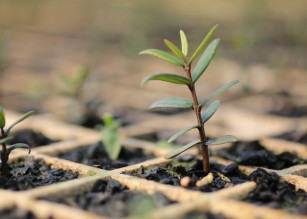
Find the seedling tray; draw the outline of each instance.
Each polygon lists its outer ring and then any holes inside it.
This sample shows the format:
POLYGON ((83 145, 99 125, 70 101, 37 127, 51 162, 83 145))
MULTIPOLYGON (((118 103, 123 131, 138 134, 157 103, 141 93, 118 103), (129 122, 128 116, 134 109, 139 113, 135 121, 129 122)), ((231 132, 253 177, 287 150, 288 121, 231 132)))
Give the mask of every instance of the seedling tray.
MULTIPOLYGON (((34 159, 42 159, 53 168, 61 168, 79 172, 78 179, 40 187, 25 191, 16 191, 0 190, 0 212, 12 209, 18 209, 26 212, 30 212, 37 218, 72 218, 76 219, 91 218, 109 218, 105 215, 93 213, 79 208, 44 200, 52 196, 63 197, 75 194, 81 194, 92 189, 97 180, 106 180, 111 179, 116 180, 123 186, 127 186, 130 191, 140 190, 150 194, 157 192, 164 194, 172 203, 147 213, 147 217, 158 218, 177 218, 195 213, 204 214, 222 215, 227 218, 306 218, 306 215, 293 213, 261 205, 257 205, 244 201, 250 192, 256 188, 256 183, 251 181, 210 193, 191 190, 178 186, 168 185, 123 174, 124 171, 136 171, 142 168, 148 168, 172 162, 170 160, 162 158, 170 149, 158 149, 153 142, 133 137, 161 130, 161 124, 167 124, 162 127, 166 130, 174 131, 190 124, 188 112, 185 117, 176 115, 167 117, 155 114, 148 117, 150 121, 141 121, 125 127, 121 130, 123 146, 129 148, 140 148, 149 153, 156 154, 155 158, 139 163, 110 171, 65 160, 55 157, 59 154, 73 150, 82 146, 90 145, 99 140, 101 135, 98 131, 72 125, 65 124, 43 115, 28 118, 24 123, 17 126, 19 130, 26 128, 41 132, 49 138, 61 140, 53 144, 33 148, 31 155, 34 159)), ((269 117, 274 120, 274 124, 269 123, 265 130, 270 130, 265 134, 244 132, 236 136, 240 139, 249 140, 258 139, 262 146, 277 154, 286 151, 295 152, 303 158, 307 158, 307 147, 302 144, 270 137, 283 132, 278 126, 287 124, 290 130, 294 127, 303 131, 307 126, 302 122, 291 123, 292 121, 281 117, 256 114, 257 119, 267 120, 269 117)), ((265 169, 268 173, 277 173, 281 179, 294 185, 296 190, 302 189, 307 193, 307 164, 292 166, 281 170, 265 169)), ((224 122, 221 129, 219 121, 212 122, 212 131, 209 135, 214 136, 234 127, 230 127, 230 117, 221 118, 224 122)), ((11 162, 21 157, 27 156, 27 151, 22 149, 11 152, 11 162)), ((239 169, 246 174, 249 175, 259 167, 239 165, 239 169)), ((213 156, 210 161, 227 166, 234 162, 213 156)), ((7 112, 8 120, 13 120, 20 115, 12 112, 7 112)), ((235 110, 229 109, 228 114, 236 114, 235 110)), ((197 156, 197 149, 188 152, 197 156)), ((222 147, 210 148, 216 151, 222 147)), ((300 121, 305 121, 303 117, 300 121)))

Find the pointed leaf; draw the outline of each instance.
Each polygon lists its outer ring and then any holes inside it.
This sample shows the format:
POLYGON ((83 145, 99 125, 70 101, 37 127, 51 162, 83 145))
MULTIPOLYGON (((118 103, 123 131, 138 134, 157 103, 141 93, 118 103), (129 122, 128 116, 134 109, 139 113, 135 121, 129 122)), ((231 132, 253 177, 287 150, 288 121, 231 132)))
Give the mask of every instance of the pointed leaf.
POLYGON ((208 145, 217 145, 227 143, 233 142, 237 141, 237 138, 231 135, 224 135, 226 136, 222 136, 215 138, 208 139, 206 143, 208 145))
POLYGON ((5 124, 5 112, 4 112, 2 107, 0 105, 0 128, 4 128, 5 124))
POLYGON ((216 100, 207 107, 202 115, 202 123, 204 123, 208 121, 213 115, 217 110, 218 106, 219 106, 220 102, 219 100, 216 100))
POLYGON ((143 85, 145 84, 150 80, 159 80, 168 82, 178 84, 190 85, 191 83, 189 79, 183 76, 174 74, 164 73, 160 73, 158 74, 154 74, 147 77, 143 79, 144 80, 140 83, 143 85))
POLYGON ((177 56, 181 58, 184 58, 185 56, 178 47, 173 44, 173 43, 168 40, 165 39, 164 41, 165 43, 172 52, 177 56))
POLYGON ((187 38, 185 34, 181 29, 180 31, 181 43, 182 48, 182 52, 186 57, 188 53, 188 43, 187 38))
POLYGON ((179 148, 175 149, 168 153, 165 157, 166 159, 170 159, 182 153, 191 148, 201 142, 200 141, 198 138, 197 140, 195 140, 186 145, 179 148))
POLYGON ((219 25, 215 25, 209 32, 203 40, 192 56, 191 59, 190 59, 188 64, 191 64, 194 59, 200 54, 205 47, 215 31, 218 26, 219 25))
POLYGON ((173 141, 180 136, 193 129, 196 128, 200 127, 201 126, 197 124, 197 125, 192 126, 184 129, 178 132, 169 138, 168 143, 172 142, 173 141))
POLYGON ((35 111, 29 111, 16 121, 7 129, 5 130, 5 134, 8 135, 9 135, 11 129, 16 125, 21 122, 25 119, 32 115, 34 112, 35 111))
POLYGON ((200 77, 206 69, 210 63, 214 56, 218 45, 220 41, 220 39, 215 39, 215 40, 211 42, 209 46, 208 46, 196 65, 192 73, 192 76, 193 82, 196 82, 200 77))
POLYGON ((198 107, 202 107, 204 105, 212 99, 223 92, 227 89, 236 84, 240 82, 239 80, 234 80, 220 88, 211 94, 201 102, 198 106, 198 107))
POLYGON ((0 140, 0 144, 6 143, 7 141, 13 139, 13 136, 11 136, 1 139, 0 140))
POLYGON ((163 51, 156 49, 147 49, 149 50, 145 50, 139 53, 140 54, 147 54, 156 56, 164 60, 179 66, 184 66, 184 62, 179 59, 163 51))
POLYGON ((15 144, 14 144, 8 147, 7 150, 7 154, 8 154, 12 153, 10 152, 18 148, 24 148, 29 149, 29 152, 28 152, 30 155, 31 150, 29 145, 22 143, 17 143, 15 144))
POLYGON ((174 97, 168 97, 170 98, 165 98, 157 101, 153 103, 150 107, 150 109, 161 108, 189 108, 193 106, 193 102, 189 100, 184 98, 174 97))

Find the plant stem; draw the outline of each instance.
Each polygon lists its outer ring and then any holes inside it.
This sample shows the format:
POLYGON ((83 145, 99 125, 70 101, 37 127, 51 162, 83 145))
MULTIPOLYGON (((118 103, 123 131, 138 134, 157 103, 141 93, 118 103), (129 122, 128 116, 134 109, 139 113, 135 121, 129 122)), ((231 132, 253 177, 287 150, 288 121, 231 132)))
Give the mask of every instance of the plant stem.
MULTIPOLYGON (((7 177, 8 176, 7 163, 8 160, 7 151, 6 143, 2 143, 1 161, 1 171, 3 175, 7 177)), ((1 132, 0 139, 6 137, 5 134, 4 130, 5 129, 1 128, 1 132)))
POLYGON ((208 145, 206 145, 206 137, 205 133, 204 124, 202 123, 201 112, 201 107, 198 107, 198 101, 195 88, 195 84, 193 81, 191 74, 190 65, 188 65, 186 64, 184 68, 189 79, 191 83, 188 87, 189 87, 193 101, 193 107, 199 126, 198 128, 200 140, 200 144, 203 160, 203 171, 208 174, 210 172, 209 157, 208 145))

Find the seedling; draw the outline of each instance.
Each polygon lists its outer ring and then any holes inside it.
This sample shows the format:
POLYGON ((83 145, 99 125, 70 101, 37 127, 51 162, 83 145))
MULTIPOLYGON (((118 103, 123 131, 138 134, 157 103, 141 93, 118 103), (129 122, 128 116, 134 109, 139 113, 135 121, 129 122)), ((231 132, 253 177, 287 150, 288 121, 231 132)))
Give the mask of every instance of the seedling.
POLYGON ((29 153, 30 153, 30 149, 29 145, 22 143, 18 143, 11 145, 8 147, 6 142, 14 137, 10 136, 9 136, 11 129, 16 125, 21 122, 25 119, 32 115, 35 111, 31 111, 25 114, 20 118, 13 123, 10 127, 6 129, 4 128, 6 124, 5 113, 0 105, 0 131, 1 129, 0 138, 0 143, 2 146, 2 150, 0 151, 1 155, 1 164, 0 162, 1 168, 1 174, 5 176, 6 178, 8 175, 8 169, 7 164, 9 157, 10 153, 14 150, 18 148, 24 148, 29 149, 29 153))
POLYGON ((111 159, 116 160, 118 157, 120 153, 121 149, 121 145, 119 129, 121 125, 120 121, 115 119, 111 114, 107 113, 103 116, 103 119, 104 125, 99 127, 100 128, 102 135, 101 141, 103 145, 106 152, 111 159))
POLYGON ((186 77, 181 75, 166 73, 160 73, 151 75, 147 77, 142 81, 142 86, 151 80, 159 80, 181 85, 186 85, 191 93, 192 100, 179 97, 171 97, 162 99, 155 102, 150 106, 150 109, 163 108, 193 108, 198 123, 180 131, 171 137, 167 142, 172 142, 178 137, 193 129, 198 129, 199 135, 199 139, 193 141, 183 146, 172 151, 166 155, 166 158, 172 158, 180 154, 196 145, 200 144, 203 160, 203 168, 204 172, 209 173, 210 171, 209 160, 208 145, 215 145, 237 141, 237 140, 234 136, 228 135, 209 139, 206 137, 204 124, 213 116, 219 106, 220 102, 219 99, 213 102, 202 111, 202 110, 207 103, 222 92, 239 82, 238 80, 232 81, 217 90, 200 102, 199 101, 196 93, 195 84, 207 68, 214 56, 218 45, 221 39, 215 39, 205 48, 216 29, 218 25, 215 25, 209 32, 192 55, 190 59, 187 58, 189 48, 187 39, 185 34, 182 30, 180 31, 181 43, 181 50, 171 42, 167 40, 163 40, 167 46, 177 57, 163 51, 155 49, 150 49, 140 52, 140 54, 147 54, 155 56, 178 66, 182 67, 186 74, 186 77), (194 68, 192 69, 192 64, 195 59, 204 51, 194 68))
POLYGON ((61 75, 60 77, 61 87, 58 93, 64 96, 67 96, 71 98, 80 99, 81 89, 83 86, 88 76, 88 68, 85 66, 81 65, 76 68, 71 77, 67 77, 66 75, 61 75))

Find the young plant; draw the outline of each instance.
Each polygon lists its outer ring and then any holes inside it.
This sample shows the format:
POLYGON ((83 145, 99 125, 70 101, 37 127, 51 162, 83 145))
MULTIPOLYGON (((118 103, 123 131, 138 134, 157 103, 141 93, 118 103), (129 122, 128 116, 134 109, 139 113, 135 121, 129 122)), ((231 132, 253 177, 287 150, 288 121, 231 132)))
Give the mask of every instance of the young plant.
POLYGON ((237 141, 234 136, 228 135, 210 139, 206 137, 204 124, 213 116, 219 106, 220 102, 219 99, 213 102, 203 110, 202 110, 207 103, 222 92, 239 82, 238 80, 232 81, 217 90, 200 102, 199 101, 196 93, 195 84, 202 75, 215 55, 216 49, 221 39, 215 39, 205 48, 216 29, 218 25, 215 25, 209 32, 192 55, 190 59, 187 58, 189 48, 187 39, 185 34, 182 30, 180 31, 181 43, 181 50, 168 40, 163 40, 167 46, 177 57, 163 51, 155 49, 150 49, 140 52, 140 54, 147 54, 155 56, 178 66, 182 67, 186 74, 186 77, 181 75, 166 73, 153 74, 147 77, 142 81, 142 86, 151 80, 159 80, 181 85, 186 85, 191 93, 192 100, 178 97, 171 97, 162 99, 155 102, 150 106, 150 109, 163 108, 193 108, 198 123, 182 130, 172 136, 168 141, 171 142, 180 136, 193 129, 198 129, 199 135, 199 139, 193 141, 183 146, 172 151, 166 155, 166 158, 172 158, 191 148, 196 145, 200 144, 203 160, 203 168, 204 172, 209 173, 210 171, 209 160, 208 145, 214 145, 237 141), (194 68, 192 69, 192 64, 195 59, 204 51, 194 68))
POLYGON ((22 143, 17 143, 9 146, 8 147, 6 142, 14 137, 10 136, 9 136, 11 129, 16 125, 33 114, 34 112, 35 111, 31 111, 25 114, 6 129, 4 128, 6 124, 5 113, 0 105, 0 132, 1 130, 0 137, 0 143, 2 146, 2 150, 0 151, 1 155, 1 164, 0 162, 1 168, 1 174, 5 176, 6 178, 8 175, 8 168, 7 164, 9 157, 10 153, 14 150, 18 148, 24 148, 29 149, 29 153, 30 153, 30 149, 29 145, 22 143))
POLYGON ((71 98, 80 99, 81 89, 83 86, 84 85, 89 73, 89 71, 87 67, 83 65, 81 65, 76 68, 71 77, 67 77, 66 75, 61 75, 60 77, 61 87, 59 91, 59 94, 65 96, 67 96, 71 98))
POLYGON ((107 113, 103 116, 103 119, 104 125, 100 128, 102 135, 101 141, 104 147, 104 148, 110 159, 116 160, 118 157, 120 153, 121 149, 121 145, 119 129, 121 125, 121 122, 115 119, 111 114, 107 113))

